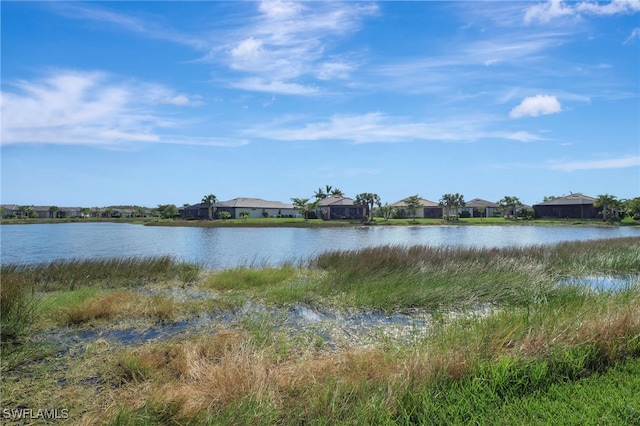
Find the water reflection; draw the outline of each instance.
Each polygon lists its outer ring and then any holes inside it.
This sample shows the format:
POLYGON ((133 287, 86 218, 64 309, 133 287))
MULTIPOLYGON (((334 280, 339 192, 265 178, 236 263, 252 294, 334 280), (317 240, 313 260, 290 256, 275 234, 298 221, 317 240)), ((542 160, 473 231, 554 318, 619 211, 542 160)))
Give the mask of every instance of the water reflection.
POLYGON ((480 247, 499 247, 549 244, 566 241, 640 236, 640 229, 629 227, 570 227, 500 226, 354 227, 350 228, 208 228, 186 227, 150 227, 139 225, 111 223, 68 223, 62 224, 1 225, 1 262, 22 262, 27 263, 46 262, 55 259, 94 258, 171 255, 181 260, 199 263, 209 268, 225 268, 237 266, 262 264, 275 265, 290 261, 306 260, 326 251, 337 250, 354 250, 366 247, 386 245, 414 245, 480 247))
POLYGON ((562 278, 559 283, 562 285, 567 285, 591 288, 592 289, 598 291, 617 291, 627 289, 634 286, 640 286, 640 275, 613 276, 609 275, 587 275, 583 276, 575 276, 562 278))

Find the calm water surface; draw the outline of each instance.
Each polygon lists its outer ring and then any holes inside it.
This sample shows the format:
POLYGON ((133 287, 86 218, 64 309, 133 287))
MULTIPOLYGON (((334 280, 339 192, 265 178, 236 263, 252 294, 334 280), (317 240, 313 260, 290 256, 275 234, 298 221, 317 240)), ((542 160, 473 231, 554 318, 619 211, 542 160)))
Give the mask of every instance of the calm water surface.
POLYGON ((640 236, 640 228, 624 227, 601 228, 597 227, 475 226, 379 227, 331 228, 222 228, 158 227, 112 223, 67 223, 57 224, 5 225, 0 227, 1 263, 35 263, 61 259, 105 258, 139 256, 170 255, 180 260, 198 263, 210 268, 222 268, 254 264, 276 265, 286 261, 304 260, 328 250, 348 250, 381 245, 446 245, 472 247, 499 247, 550 244, 559 242, 632 236, 640 236))

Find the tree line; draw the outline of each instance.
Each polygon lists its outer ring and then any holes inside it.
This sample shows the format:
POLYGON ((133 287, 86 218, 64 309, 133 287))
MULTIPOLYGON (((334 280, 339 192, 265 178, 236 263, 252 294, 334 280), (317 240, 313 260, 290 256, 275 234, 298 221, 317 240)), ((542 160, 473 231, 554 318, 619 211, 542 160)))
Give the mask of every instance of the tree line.
MULTIPOLYGON (((601 210, 602 219, 606 221, 617 221, 627 216, 640 221, 640 197, 628 199, 620 199, 610 194, 597 195, 593 206, 601 210)), ((386 203, 382 204, 380 196, 376 193, 364 192, 356 195, 354 205, 363 208, 363 221, 369 222, 373 221, 375 216, 388 220, 399 214, 399 209, 386 203)), ((291 198, 293 207, 298 210, 305 220, 309 219, 310 213, 315 212, 320 202, 329 197, 344 197, 344 193, 340 189, 326 185, 314 192, 313 196, 308 198, 291 198)), ((505 196, 497 202, 504 217, 508 219, 515 219, 519 217, 532 218, 534 213, 532 209, 525 206, 517 196, 505 196)), ((442 194, 438 204, 443 210, 443 219, 451 222, 459 219, 459 210, 467 205, 462 194, 455 193, 442 194)), ((162 204, 152 211, 142 208, 137 208, 132 211, 133 217, 142 217, 149 214, 165 218, 174 218, 179 216, 179 208, 173 204, 162 204)), ((422 206, 422 198, 417 194, 403 199, 402 210, 415 220, 417 213, 422 206)), ((208 194, 202 197, 201 203, 208 209, 208 219, 212 220, 217 210, 215 206, 219 199, 213 194, 208 194)), ((103 209, 81 208, 81 213, 85 217, 95 214, 109 218, 114 215, 117 209, 111 207, 103 209)), ((36 213, 31 206, 18 206, 17 217, 21 219, 36 217, 36 213)), ((62 210, 57 206, 50 206, 49 210, 51 218, 58 218, 62 210)), ((227 211, 220 211, 217 216, 221 219, 229 219, 232 215, 227 211)), ((552 196, 544 196, 543 203, 562 197, 552 196)), ((249 217, 249 211, 240 211, 240 216, 245 219, 249 217)), ((7 217, 5 208, 0 208, 0 218, 7 217)), ((479 208, 482 214, 484 208, 479 208)), ((183 205, 188 208, 188 203, 183 205)))

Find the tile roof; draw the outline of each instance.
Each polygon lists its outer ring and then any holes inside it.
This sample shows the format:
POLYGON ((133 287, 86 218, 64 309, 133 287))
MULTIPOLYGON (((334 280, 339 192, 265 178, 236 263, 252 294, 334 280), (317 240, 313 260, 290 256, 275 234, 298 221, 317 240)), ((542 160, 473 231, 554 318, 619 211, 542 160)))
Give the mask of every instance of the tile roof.
POLYGON ((549 206, 558 205, 577 205, 594 204, 596 198, 594 198, 578 193, 567 196, 558 198, 557 198, 544 202, 535 205, 549 206))
POLYGON ((499 204, 485 200, 477 198, 475 198, 465 203, 467 208, 468 207, 475 208, 479 207, 483 207, 500 208, 499 204))
POLYGON ((354 200, 350 198, 341 196, 332 196, 326 198, 322 200, 317 204, 320 206, 354 206, 355 204, 354 200))
POLYGON ((293 205, 280 202, 281 201, 269 201, 261 199, 255 198, 248 198, 241 197, 215 204, 216 207, 241 208, 264 209, 293 209, 293 205))
MULTIPOLYGON (((424 207, 440 207, 439 204, 429 200, 421 198, 420 200, 421 202, 421 206, 424 207)), ((405 207, 406 205, 404 199, 391 204, 391 206, 396 207, 405 207)))

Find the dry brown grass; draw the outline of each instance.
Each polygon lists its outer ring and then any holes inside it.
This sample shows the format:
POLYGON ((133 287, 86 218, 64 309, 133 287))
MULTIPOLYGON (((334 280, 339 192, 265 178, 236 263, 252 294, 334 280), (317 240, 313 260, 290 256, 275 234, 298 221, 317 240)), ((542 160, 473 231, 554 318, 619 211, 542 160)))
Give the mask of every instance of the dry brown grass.
POLYGON ((97 320, 110 320, 121 317, 133 318, 144 317, 165 320, 173 318, 175 314, 174 303, 172 299, 160 296, 147 296, 125 291, 115 291, 97 297, 88 299, 74 306, 64 309, 60 318, 63 325, 75 325, 82 324, 97 320))
POLYGON ((635 336, 636 339, 640 338, 640 298, 636 296, 623 305, 619 305, 613 300, 604 303, 595 310, 591 304, 580 309, 573 315, 562 315, 560 321, 551 321, 543 326, 529 331, 520 341, 517 347, 518 354, 540 358, 546 355, 550 351, 555 350, 559 347, 568 348, 592 344, 597 345, 600 355, 604 359, 614 359, 626 356, 624 352, 630 336, 635 336))

